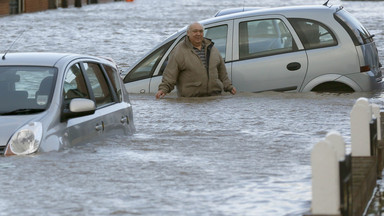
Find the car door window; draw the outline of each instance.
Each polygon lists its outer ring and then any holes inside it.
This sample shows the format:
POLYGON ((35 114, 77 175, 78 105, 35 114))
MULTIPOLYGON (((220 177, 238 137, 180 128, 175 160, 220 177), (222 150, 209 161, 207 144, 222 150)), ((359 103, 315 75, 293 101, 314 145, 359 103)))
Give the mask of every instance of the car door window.
POLYGON ((65 76, 64 85, 64 98, 65 100, 69 100, 75 98, 90 98, 88 92, 83 74, 82 73, 79 64, 75 64, 70 67, 65 76))
POLYGON ((156 67, 163 56, 164 54, 168 49, 174 41, 175 40, 172 40, 159 48, 156 50, 150 55, 138 64, 124 79, 125 83, 139 80, 149 78, 151 77, 156 67))
POLYGON ((120 103, 122 100, 121 90, 120 79, 121 79, 116 69, 106 65, 103 65, 103 66, 108 77, 111 82, 111 83, 113 90, 116 94, 120 103))
POLYGON ((239 55, 240 59, 243 59, 255 57, 265 56, 290 52, 295 50, 295 45, 293 41, 292 36, 288 29, 282 20, 278 19, 266 19, 264 20, 257 20, 241 22, 239 24, 239 55))
MULTIPOLYGON (((160 68, 158 73, 157 76, 162 76, 165 69, 168 63, 169 57, 169 53, 167 57, 166 55, 166 57, 160 68)), ((186 36, 184 34, 184 36, 180 38, 172 49, 170 53, 169 51, 170 54, 176 46, 181 42, 184 41, 184 40, 186 36)))
POLYGON ((118 97, 120 103, 122 101, 121 88, 120 82, 120 78, 116 69, 106 65, 103 65, 104 68, 108 77, 111 82, 112 87, 113 89, 116 93, 118 97))
POLYGON ((110 91, 109 87, 104 76, 103 72, 97 63, 83 63, 84 68, 90 83, 93 94, 95 98, 96 106, 97 107, 113 102, 113 98, 110 91))
POLYGON ((204 34, 205 37, 211 39, 214 43, 215 46, 219 51, 224 60, 226 56, 226 50, 228 26, 226 25, 220 25, 222 26, 217 26, 209 28, 206 28, 204 34))
POLYGON ((289 20, 294 28, 303 44, 305 49, 310 49, 321 48, 325 47, 334 46, 338 44, 336 38, 331 30, 326 26, 318 21, 303 19, 294 18, 289 20))

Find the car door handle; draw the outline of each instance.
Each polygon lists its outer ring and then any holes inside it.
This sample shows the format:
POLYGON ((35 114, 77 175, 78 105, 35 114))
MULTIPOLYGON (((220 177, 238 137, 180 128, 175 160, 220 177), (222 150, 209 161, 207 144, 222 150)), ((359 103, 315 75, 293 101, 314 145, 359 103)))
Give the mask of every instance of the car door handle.
POLYGON ((297 62, 291 62, 293 63, 289 63, 287 66, 287 69, 291 71, 299 70, 301 68, 301 64, 297 62))
POLYGON ((123 124, 128 123, 129 124, 127 116, 123 116, 120 120, 121 123, 123 124))
POLYGON ((99 123, 101 124, 98 123, 95 127, 96 131, 100 131, 104 130, 104 122, 99 123))

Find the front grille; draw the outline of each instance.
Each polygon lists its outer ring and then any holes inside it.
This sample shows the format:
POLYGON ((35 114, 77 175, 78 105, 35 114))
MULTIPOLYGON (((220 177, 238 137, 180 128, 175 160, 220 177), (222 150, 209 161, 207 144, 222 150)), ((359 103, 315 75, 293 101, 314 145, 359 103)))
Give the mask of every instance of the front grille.
POLYGON ((4 155, 6 146, 0 146, 0 155, 4 155))

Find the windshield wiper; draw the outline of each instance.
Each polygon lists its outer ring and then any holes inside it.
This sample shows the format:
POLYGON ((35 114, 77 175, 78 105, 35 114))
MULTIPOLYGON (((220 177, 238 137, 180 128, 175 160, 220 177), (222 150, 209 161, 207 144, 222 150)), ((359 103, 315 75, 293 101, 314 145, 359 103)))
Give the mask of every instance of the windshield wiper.
POLYGON ((8 112, 0 113, 0 115, 21 115, 37 113, 45 111, 45 109, 27 109, 23 108, 25 109, 18 109, 8 112))

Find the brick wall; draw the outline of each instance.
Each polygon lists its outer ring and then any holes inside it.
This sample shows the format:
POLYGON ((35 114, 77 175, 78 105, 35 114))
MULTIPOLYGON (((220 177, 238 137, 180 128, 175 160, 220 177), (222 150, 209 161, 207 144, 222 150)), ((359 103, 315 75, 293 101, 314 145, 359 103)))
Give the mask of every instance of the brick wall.
POLYGON ((25 13, 41 11, 49 9, 48 8, 48 0, 25 0, 25 13))
POLYGON ((9 13, 9 0, 0 0, 0 16, 8 15, 9 13))
MULTIPOLYGON (((25 10, 20 12, 24 13, 43 11, 49 9, 51 9, 64 6, 62 4, 63 0, 55 1, 57 0, 24 0, 24 7, 21 5, 18 6, 25 9, 25 10), (57 5, 56 6, 56 1, 59 4, 57 5)), ((12 0, 0 0, 0 16, 10 15, 10 1, 12 0)), ((87 2, 96 1, 99 3, 103 3, 117 1, 125 1, 123 0, 81 0, 81 6, 83 6, 87 5, 87 2)), ((75 0, 64 0, 67 2, 67 6, 74 6, 75 2, 75 0)))
POLYGON ((104 3, 111 2, 111 0, 98 0, 98 3, 104 3))
MULTIPOLYGON (((76 0, 59 0, 58 8, 59 7, 63 7, 63 8, 71 6, 76 6, 75 4, 76 0)), ((88 0, 80 0, 80 4, 81 2, 80 6, 84 6, 87 5, 88 0)))

